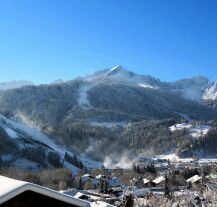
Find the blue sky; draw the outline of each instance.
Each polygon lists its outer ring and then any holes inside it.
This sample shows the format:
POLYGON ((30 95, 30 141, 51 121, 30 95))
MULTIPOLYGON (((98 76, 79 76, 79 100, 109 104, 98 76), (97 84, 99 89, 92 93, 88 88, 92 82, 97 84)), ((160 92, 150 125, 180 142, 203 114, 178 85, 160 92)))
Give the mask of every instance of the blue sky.
POLYGON ((118 64, 122 65, 126 68, 140 74, 148 74, 166 81, 171 81, 186 77, 201 75, 207 76, 212 80, 217 80, 217 1, 213 0, 0 0, 0 81, 18 80, 23 79, 31 80, 37 83, 47 83, 60 78, 67 80, 77 76, 87 74, 97 70, 114 66, 118 64))

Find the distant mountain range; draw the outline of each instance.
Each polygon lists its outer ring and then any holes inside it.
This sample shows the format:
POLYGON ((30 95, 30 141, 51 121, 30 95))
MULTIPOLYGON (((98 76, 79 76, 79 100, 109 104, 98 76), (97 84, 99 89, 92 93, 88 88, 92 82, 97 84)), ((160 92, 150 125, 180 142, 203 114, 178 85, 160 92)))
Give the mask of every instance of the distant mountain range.
POLYGON ((50 84, 36 85, 27 81, 15 82, 0 84, 0 113, 5 117, 19 123, 21 122, 28 126, 34 126, 51 138, 55 142, 60 145, 67 145, 72 151, 85 156, 90 154, 94 157, 101 158, 106 155, 113 153, 114 149, 125 142, 124 133, 129 138, 133 133, 130 126, 130 136, 128 128, 128 123, 141 123, 132 125, 134 129, 138 128, 143 131, 142 125, 143 121, 166 120, 167 126, 174 124, 176 120, 186 119, 191 120, 208 121, 217 119, 217 82, 211 82, 205 77, 196 77, 179 80, 175 82, 164 82, 150 76, 133 73, 119 65, 113 68, 98 71, 93 74, 67 81, 57 80, 50 84))
POLYGON ((217 94, 217 84, 209 81, 206 77, 195 77, 188 79, 184 79, 174 82, 164 82, 150 76, 136 74, 125 69, 121 66, 117 66, 111 69, 106 69, 84 77, 65 82, 61 80, 45 85, 34 86, 29 82, 24 82, 28 85, 21 87, 21 84, 12 84, 9 88, 17 88, 13 90, 4 90, 0 95, 0 112, 4 114, 8 112, 24 121, 28 120, 39 126, 57 124, 65 120, 74 122, 80 120, 101 122, 118 121, 127 121, 135 119, 159 119, 163 118, 178 117, 177 113, 186 114, 194 119, 215 119, 217 116, 216 106, 217 94))

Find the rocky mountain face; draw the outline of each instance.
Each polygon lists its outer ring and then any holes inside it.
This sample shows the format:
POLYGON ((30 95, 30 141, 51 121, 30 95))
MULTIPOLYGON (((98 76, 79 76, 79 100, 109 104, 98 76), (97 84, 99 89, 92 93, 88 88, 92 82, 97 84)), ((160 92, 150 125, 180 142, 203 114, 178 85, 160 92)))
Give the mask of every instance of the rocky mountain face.
MULTIPOLYGON (((12 90, 5 90, 0 93, 0 113, 6 117, 12 119, 17 122, 21 122, 27 125, 35 126, 52 138, 54 142, 60 145, 66 145, 74 152, 102 159, 109 154, 114 153, 114 149, 120 148, 124 151, 131 142, 135 153, 138 152, 139 141, 153 127, 149 126, 144 131, 142 122, 145 120, 170 120, 171 125, 176 120, 183 119, 183 117, 189 117, 189 119, 204 121, 213 120, 217 119, 216 99, 217 95, 216 83, 210 82, 206 77, 197 77, 181 80, 174 82, 164 82, 150 76, 136 74, 125 69, 121 66, 117 66, 111 69, 106 69, 84 77, 77 78, 73 80, 65 82, 61 80, 51 84, 35 86, 33 85, 16 88, 12 90), (134 138, 133 134, 139 134, 137 141, 133 143, 134 138), (139 133, 132 132, 139 127, 139 133)), ((170 136, 170 132, 167 126, 162 128, 162 134, 156 131, 157 126, 152 137, 168 140, 170 136)), ((146 143, 148 139, 146 136, 146 143)))

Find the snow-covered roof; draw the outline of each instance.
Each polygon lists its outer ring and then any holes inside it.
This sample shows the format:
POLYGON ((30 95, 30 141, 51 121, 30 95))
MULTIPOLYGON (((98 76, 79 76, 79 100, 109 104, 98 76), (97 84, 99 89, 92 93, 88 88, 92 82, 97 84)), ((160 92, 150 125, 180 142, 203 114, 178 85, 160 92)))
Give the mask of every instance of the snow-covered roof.
POLYGON ((90 181, 92 184, 97 185, 99 184, 99 179, 96 178, 88 174, 86 174, 82 176, 81 179, 84 184, 86 181, 90 181))
POLYGON ((95 177, 98 179, 100 179, 104 176, 100 174, 95 177))
POLYGON ((95 201, 97 202, 92 202, 91 205, 91 207, 116 207, 112 205, 104 202, 102 201, 95 201))
POLYGON ((0 176, 0 204, 4 203, 9 200, 26 191, 30 191, 52 198, 62 201, 66 203, 81 207, 89 207, 91 203, 74 198, 70 196, 65 195, 58 192, 41 186, 26 182, 13 179, 2 176, 0 176))
POLYGON ((144 178, 143 181, 144 184, 146 184, 150 182, 150 180, 144 178))
POLYGON ((109 181, 109 186, 116 187, 117 186, 121 186, 122 184, 122 183, 120 179, 116 177, 112 178, 111 178, 107 181, 109 181))
POLYGON ((161 176, 157 178, 152 181, 153 183, 158 184, 164 181, 166 179, 162 176, 161 176))
POLYGON ((195 175, 190 178, 185 181, 189 182, 194 183, 200 180, 202 178, 198 175, 195 175))

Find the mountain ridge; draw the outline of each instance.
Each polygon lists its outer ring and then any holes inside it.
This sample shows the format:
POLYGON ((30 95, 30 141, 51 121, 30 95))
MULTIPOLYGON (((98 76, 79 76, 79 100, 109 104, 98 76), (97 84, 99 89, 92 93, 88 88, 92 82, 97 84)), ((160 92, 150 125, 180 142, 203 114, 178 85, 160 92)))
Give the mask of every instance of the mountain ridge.
POLYGON ((58 146, 66 146, 70 151, 103 161, 104 156, 125 154, 126 149, 129 147, 131 153, 135 156, 139 151, 152 154, 157 150, 163 153, 167 150, 172 150, 181 143, 183 151, 187 145, 190 146, 189 137, 187 133, 177 135, 178 139, 171 140, 173 136, 168 128, 182 120, 207 123, 217 119, 217 102, 212 99, 203 99, 204 94, 208 93, 211 98, 215 91, 215 84, 211 82, 205 77, 197 77, 189 79, 183 79, 173 83, 163 82, 150 76, 139 75, 124 69, 121 65, 111 69, 106 69, 87 76, 78 78, 68 81, 58 81, 51 84, 47 84, 26 86, 9 90, 1 91, 0 96, 0 113, 9 120, 15 120, 19 123, 22 123, 29 127, 37 127, 40 131, 48 136, 58 146), (165 143, 165 147, 161 150, 155 146, 159 141, 165 143), (147 144, 142 142, 144 137, 147 144))

